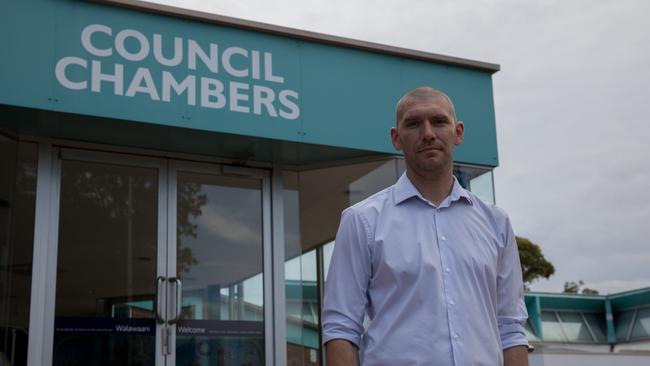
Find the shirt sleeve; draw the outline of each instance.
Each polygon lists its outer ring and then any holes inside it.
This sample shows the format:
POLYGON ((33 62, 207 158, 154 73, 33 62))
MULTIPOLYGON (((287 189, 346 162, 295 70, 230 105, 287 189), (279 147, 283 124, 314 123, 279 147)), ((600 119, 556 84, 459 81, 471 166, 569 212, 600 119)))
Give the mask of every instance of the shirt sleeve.
POLYGON ((524 325, 527 320, 528 316, 524 300, 524 288, 520 260, 514 233, 509 220, 506 216, 502 237, 505 243, 499 264, 497 282, 497 312, 498 326, 503 350, 520 345, 529 345, 524 330, 524 325))
POLYGON ((363 333, 363 320, 368 301, 367 290, 372 271, 369 248, 369 229, 365 220, 360 213, 351 208, 343 212, 338 232, 335 239, 335 243, 324 291, 323 322, 323 343, 336 339, 345 339, 359 347, 361 337, 363 333))

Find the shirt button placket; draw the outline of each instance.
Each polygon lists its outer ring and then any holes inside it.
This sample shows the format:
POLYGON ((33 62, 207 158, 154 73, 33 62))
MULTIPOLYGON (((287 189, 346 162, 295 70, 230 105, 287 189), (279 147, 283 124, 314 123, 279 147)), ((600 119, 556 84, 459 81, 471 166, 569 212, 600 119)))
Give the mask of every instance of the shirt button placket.
POLYGON ((439 229, 438 220, 441 210, 436 208, 433 214, 435 231, 437 239, 440 257, 441 268, 444 268, 444 274, 442 278, 444 289, 445 297, 447 301, 447 309, 448 327, 452 340, 451 344, 453 361, 457 365, 458 351, 456 342, 459 338, 453 319, 455 319, 455 310, 454 308, 455 302, 451 297, 449 291, 451 271, 450 267, 447 265, 448 261, 446 260, 447 256, 448 241, 446 235, 442 234, 439 229))

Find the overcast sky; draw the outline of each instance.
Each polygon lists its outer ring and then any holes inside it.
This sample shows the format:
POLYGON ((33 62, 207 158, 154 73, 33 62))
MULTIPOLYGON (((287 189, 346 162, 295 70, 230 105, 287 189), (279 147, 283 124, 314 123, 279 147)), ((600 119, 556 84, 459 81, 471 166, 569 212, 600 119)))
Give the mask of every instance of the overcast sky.
POLYGON ((556 266, 556 273, 550 280, 538 281, 531 288, 538 291, 561 291, 565 281, 584 279, 587 286, 608 293, 650 286, 650 167, 650 117, 650 1, 639 0, 563 1, 475 0, 450 1, 320 0, 280 1, 158 0, 163 3, 289 27, 500 64, 502 70, 493 76, 500 163, 495 172, 496 202, 509 212, 516 233, 541 245, 544 255, 556 266))

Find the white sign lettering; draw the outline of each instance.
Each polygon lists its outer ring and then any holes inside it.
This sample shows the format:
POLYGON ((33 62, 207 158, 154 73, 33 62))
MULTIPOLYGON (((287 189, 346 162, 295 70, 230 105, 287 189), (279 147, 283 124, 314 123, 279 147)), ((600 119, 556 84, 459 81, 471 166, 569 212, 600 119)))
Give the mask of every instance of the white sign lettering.
POLYGON ((116 32, 110 27, 100 24, 90 24, 81 31, 81 44, 92 58, 88 60, 78 56, 67 56, 60 59, 55 66, 55 77, 63 87, 73 90, 89 90, 95 93, 100 93, 109 87, 116 96, 134 97, 139 94, 148 96, 152 101, 167 102, 181 98, 187 105, 213 109, 227 108, 233 112, 270 116, 293 120, 300 117, 299 95, 296 91, 279 87, 285 82, 285 77, 274 74, 272 53, 232 46, 221 50, 218 44, 211 43, 205 48, 194 40, 175 37, 166 40, 161 34, 153 34, 149 37, 136 29, 123 29, 116 32), (235 79, 262 80, 278 87, 260 85, 242 80, 225 82, 215 78, 194 75, 189 73, 203 67, 212 74, 224 73, 235 79), (176 68, 152 73, 149 68, 136 64, 145 60, 152 60, 166 68, 185 66, 187 72, 181 75, 176 68), (109 63, 104 59, 116 55, 123 59, 123 63, 109 63), (111 47, 98 46, 110 40, 111 47), (133 75, 126 81, 125 75, 133 75))

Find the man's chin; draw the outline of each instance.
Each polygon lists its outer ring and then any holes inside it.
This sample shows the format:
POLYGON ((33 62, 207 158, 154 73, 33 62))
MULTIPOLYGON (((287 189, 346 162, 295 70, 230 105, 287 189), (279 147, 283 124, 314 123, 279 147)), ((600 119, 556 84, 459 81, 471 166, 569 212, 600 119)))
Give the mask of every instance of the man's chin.
POLYGON ((443 162, 438 159, 428 159, 425 161, 419 162, 417 165, 418 169, 424 174, 436 174, 444 170, 447 165, 446 162, 443 162))

